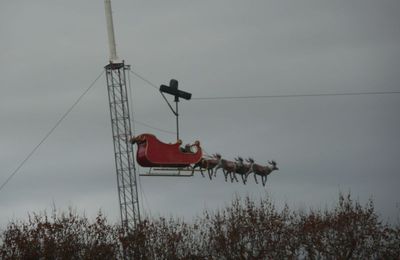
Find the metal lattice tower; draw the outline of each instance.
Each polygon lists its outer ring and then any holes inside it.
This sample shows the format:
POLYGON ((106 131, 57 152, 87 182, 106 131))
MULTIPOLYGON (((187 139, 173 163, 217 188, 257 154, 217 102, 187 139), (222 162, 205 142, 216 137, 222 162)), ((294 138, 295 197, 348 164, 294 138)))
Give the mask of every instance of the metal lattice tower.
POLYGON ((111 0, 105 0, 105 12, 109 45, 110 59, 109 65, 105 65, 108 92, 111 120, 113 139, 118 190, 119 203, 121 219, 121 223, 126 232, 135 228, 136 224, 140 221, 140 217, 138 196, 136 176, 136 170, 134 162, 133 146, 129 141, 132 134, 131 129, 131 124, 128 98, 126 72, 131 68, 119 60, 117 55, 111 5, 111 0))
POLYGON ((111 63, 105 66, 109 101, 114 148, 119 200, 121 219, 121 224, 127 231, 133 229, 140 219, 136 174, 133 152, 133 146, 129 141, 131 134, 131 126, 127 87, 126 72, 131 68, 123 63, 111 63))

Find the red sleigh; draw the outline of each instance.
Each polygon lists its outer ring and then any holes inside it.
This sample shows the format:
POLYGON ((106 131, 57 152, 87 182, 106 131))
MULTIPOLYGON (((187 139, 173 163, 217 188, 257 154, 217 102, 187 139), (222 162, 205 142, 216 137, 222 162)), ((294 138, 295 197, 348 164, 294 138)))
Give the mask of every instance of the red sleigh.
POLYGON ((139 165, 143 167, 187 167, 200 161, 202 157, 202 150, 198 141, 191 145, 187 145, 185 149, 181 148, 182 143, 180 140, 173 144, 164 143, 158 140, 154 135, 145 133, 131 139, 131 143, 136 143, 138 146, 136 158, 139 165))

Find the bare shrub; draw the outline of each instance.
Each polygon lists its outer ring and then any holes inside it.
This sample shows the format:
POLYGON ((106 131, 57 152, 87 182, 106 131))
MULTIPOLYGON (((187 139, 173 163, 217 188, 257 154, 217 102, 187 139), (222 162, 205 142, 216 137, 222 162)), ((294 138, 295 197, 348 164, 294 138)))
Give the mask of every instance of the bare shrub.
POLYGON ((236 198, 229 206, 215 212, 205 211, 203 215, 189 224, 179 219, 169 218, 146 218, 133 230, 127 234, 119 225, 109 224, 100 211, 95 220, 91 222, 84 216, 80 216, 72 211, 62 214, 31 214, 26 222, 11 222, 0 235, 0 259, 183 259, 352 259, 397 259, 400 254, 400 227, 381 223, 375 210, 372 200, 362 206, 358 201, 353 201, 350 195, 339 194, 338 204, 332 209, 305 212, 291 211, 287 205, 281 210, 277 210, 274 204, 266 197, 257 203, 249 198, 244 199, 236 198))

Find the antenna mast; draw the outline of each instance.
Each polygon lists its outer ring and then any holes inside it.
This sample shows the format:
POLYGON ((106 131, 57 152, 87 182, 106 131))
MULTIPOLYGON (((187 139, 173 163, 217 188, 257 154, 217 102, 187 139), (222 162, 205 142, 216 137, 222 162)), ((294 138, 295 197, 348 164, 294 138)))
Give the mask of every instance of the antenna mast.
POLYGON ((105 0, 105 12, 107 27, 110 57, 109 58, 109 64, 105 66, 111 121, 114 148, 115 162, 117 178, 118 192, 121 220, 122 225, 127 232, 135 228, 136 224, 140 221, 140 217, 138 196, 136 176, 136 169, 133 154, 133 145, 128 141, 132 135, 130 115, 128 99, 126 72, 129 73, 130 65, 125 65, 123 61, 119 61, 117 55, 111 5, 111 0, 105 0))
POLYGON ((111 4, 111 0, 105 0, 105 14, 107 26, 108 40, 109 44, 110 62, 115 63, 116 63, 118 58, 117 55, 116 49, 115 36, 113 22, 112 11, 111 4))

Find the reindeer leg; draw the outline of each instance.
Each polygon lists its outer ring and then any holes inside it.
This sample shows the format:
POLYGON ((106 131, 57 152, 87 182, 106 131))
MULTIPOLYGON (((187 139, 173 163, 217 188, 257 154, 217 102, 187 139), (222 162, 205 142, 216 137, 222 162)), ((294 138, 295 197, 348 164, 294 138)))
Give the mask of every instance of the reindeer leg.
POLYGON ((237 182, 237 180, 236 176, 234 172, 231 172, 231 176, 230 174, 231 178, 231 179, 232 184, 235 179, 237 182))
MULTIPOLYGON (((205 177, 204 172, 203 174, 203 170, 200 166, 200 172, 203 178, 205 177)), ((192 173, 193 175, 194 172, 194 167, 192 173)))
POLYGON ((247 179, 250 173, 250 172, 251 171, 245 173, 245 179, 247 182, 247 179))
POLYGON ((256 174, 254 172, 254 177, 256 184, 258 184, 257 177, 256 179, 256 174))
POLYGON ((246 174, 242 175, 243 182, 246 184, 248 176, 248 173, 244 173, 246 174))
POLYGON ((211 181, 212 179, 213 169, 208 169, 208 174, 211 181))
POLYGON ((226 183, 227 181, 228 173, 223 169, 223 171, 225 178, 226 183))
MULTIPOLYGON (((201 172, 202 177, 206 177, 205 176, 203 172, 203 168, 202 170, 201 166, 199 166, 200 174, 201 172)), ((192 169, 192 174, 193 176, 196 166, 193 166, 192 169)))
POLYGON ((221 167, 219 167, 217 166, 214 170, 214 177, 216 177, 217 170, 221 167))
POLYGON ((243 183, 246 185, 246 183, 247 179, 245 179, 245 175, 243 174, 241 175, 243 183))
POLYGON ((237 173, 233 173, 234 178, 236 181, 237 183, 238 181, 236 174, 237 173))
POLYGON ((246 181, 247 181, 249 174, 253 171, 250 169, 245 173, 245 177, 246 181))

